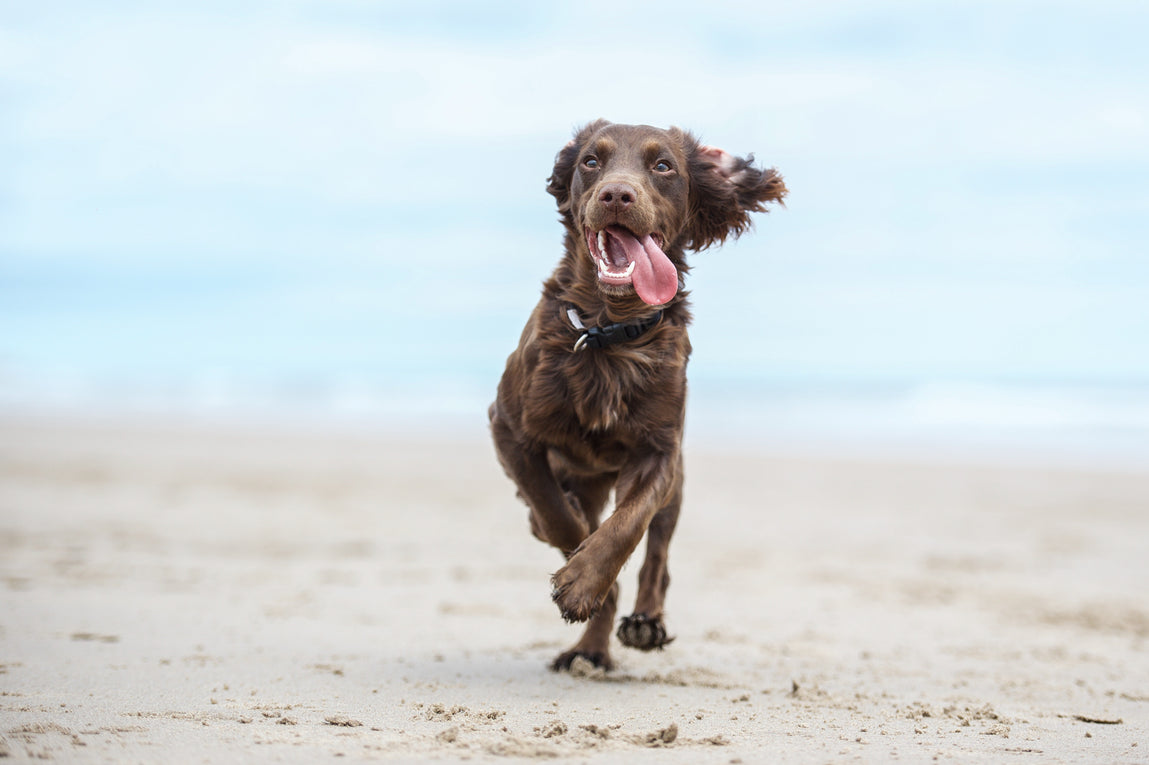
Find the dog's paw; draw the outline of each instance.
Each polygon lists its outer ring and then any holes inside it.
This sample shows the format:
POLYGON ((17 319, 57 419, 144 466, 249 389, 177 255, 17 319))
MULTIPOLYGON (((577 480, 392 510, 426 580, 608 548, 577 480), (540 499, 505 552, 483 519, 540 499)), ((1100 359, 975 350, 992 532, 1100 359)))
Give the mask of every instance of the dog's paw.
POLYGON ((569 650, 556 657, 549 667, 555 672, 568 671, 576 675, 587 675, 592 673, 596 670, 610 671, 614 668, 614 664, 607 652, 588 652, 576 650, 569 650))
POLYGON ((644 614, 634 614, 622 619, 616 635, 625 646, 644 651, 660 649, 672 642, 676 638, 668 636, 661 618, 652 618, 644 614))
POLYGON ((558 607, 563 618, 569 622, 583 622, 588 620, 599 610, 610 590, 611 582, 602 583, 592 571, 584 571, 576 554, 566 565, 553 575, 551 597, 558 607))
POLYGON ((574 587, 574 583, 560 586, 556 586, 552 589, 551 596, 552 600, 559 608, 562 618, 569 623, 586 622, 596 614, 601 604, 601 599, 597 602, 590 598, 571 593, 574 587))

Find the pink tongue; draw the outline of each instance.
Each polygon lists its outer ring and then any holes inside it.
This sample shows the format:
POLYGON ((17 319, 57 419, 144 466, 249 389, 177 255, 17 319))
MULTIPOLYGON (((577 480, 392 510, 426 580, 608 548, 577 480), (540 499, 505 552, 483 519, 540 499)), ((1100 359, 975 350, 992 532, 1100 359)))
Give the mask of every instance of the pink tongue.
POLYGON ((678 287, 678 275, 675 266, 649 235, 644 236, 641 242, 628 231, 611 226, 607 233, 622 245, 628 257, 635 264, 632 280, 636 293, 648 305, 661 305, 669 302, 676 294, 678 287))

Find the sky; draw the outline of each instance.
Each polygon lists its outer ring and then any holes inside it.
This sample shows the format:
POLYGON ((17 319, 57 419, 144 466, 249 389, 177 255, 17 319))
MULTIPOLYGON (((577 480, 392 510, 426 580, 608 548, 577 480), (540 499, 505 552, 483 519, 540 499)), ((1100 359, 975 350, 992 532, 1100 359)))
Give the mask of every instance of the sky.
POLYGON ((1149 386, 1149 6, 1139 2, 666 2, 656 6, 622 2, 374 2, 343 0, 224 3, 45 2, 0 4, 0 399, 58 401, 104 396, 161 397, 183 389, 207 398, 285 389, 302 400, 336 388, 348 397, 384 394, 400 409, 415 399, 466 406, 489 395, 542 284, 561 254, 561 227, 545 184, 555 155, 577 126, 597 118, 691 129, 707 142, 780 170, 791 195, 738 242, 695 256, 689 283, 696 315, 691 378, 698 392, 776 387, 971 384, 1149 386))

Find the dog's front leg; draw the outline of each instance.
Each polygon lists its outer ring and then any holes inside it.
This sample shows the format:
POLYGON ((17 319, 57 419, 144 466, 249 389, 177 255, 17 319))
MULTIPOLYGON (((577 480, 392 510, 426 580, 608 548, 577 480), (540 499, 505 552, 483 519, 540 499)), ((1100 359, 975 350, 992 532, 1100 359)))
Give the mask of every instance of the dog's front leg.
POLYGON ((531 528, 535 536, 557 548, 569 556, 586 538, 589 532, 589 523, 580 510, 572 508, 551 469, 545 447, 521 443, 500 415, 496 404, 491 406, 489 413, 494 441, 499 460, 508 476, 514 481, 524 502, 528 505, 531 515, 531 528))
POLYGON ((552 576, 553 591, 552 596, 566 621, 584 621, 591 617, 604 601, 625 562, 637 547, 656 512, 663 506, 668 492, 674 486, 678 462, 677 454, 654 453, 637 459, 622 468, 616 490, 616 508, 613 514, 575 550, 565 566, 552 576))
POLYGON ((634 613, 622 619, 617 634, 623 645, 645 651, 659 649, 673 641, 673 637, 668 635, 662 618, 665 597, 670 581, 668 569, 668 548, 677 523, 683 496, 683 472, 680 458, 675 482, 667 502, 653 517, 647 531, 647 547, 644 563, 639 574, 639 584, 634 613))

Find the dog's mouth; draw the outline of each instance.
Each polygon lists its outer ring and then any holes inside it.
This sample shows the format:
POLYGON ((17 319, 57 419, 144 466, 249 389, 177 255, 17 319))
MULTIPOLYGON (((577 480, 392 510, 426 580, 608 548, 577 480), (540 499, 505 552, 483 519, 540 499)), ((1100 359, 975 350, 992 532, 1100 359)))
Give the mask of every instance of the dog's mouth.
POLYGON ((605 285, 620 286, 631 285, 642 300, 651 305, 661 305, 669 302, 678 291, 678 270, 662 250, 663 238, 659 233, 651 233, 640 237, 620 226, 613 225, 597 231, 587 228, 585 232, 590 254, 597 267, 599 281, 605 285))

